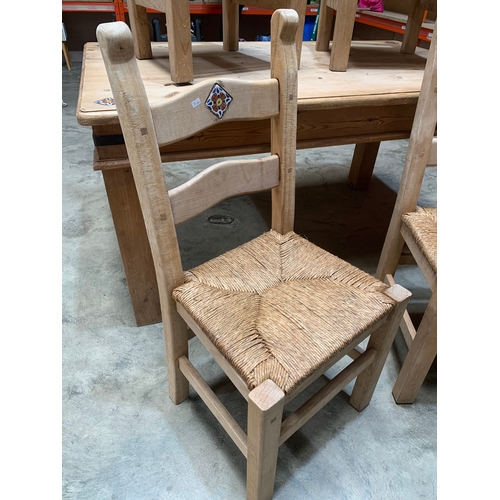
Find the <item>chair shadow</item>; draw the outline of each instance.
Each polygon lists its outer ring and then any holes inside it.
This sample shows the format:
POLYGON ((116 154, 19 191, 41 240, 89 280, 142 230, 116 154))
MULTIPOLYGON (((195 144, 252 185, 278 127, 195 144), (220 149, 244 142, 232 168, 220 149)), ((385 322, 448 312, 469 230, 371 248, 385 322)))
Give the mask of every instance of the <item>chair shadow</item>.
MULTIPOLYGON (((296 189, 296 202, 294 231, 320 247, 369 273, 375 272, 392 213, 396 197, 396 193, 380 180, 373 176, 369 189, 357 192, 347 185, 347 180, 327 184, 302 186, 296 189)), ((251 196, 255 206, 270 226, 271 199, 269 194, 263 193, 251 196)))

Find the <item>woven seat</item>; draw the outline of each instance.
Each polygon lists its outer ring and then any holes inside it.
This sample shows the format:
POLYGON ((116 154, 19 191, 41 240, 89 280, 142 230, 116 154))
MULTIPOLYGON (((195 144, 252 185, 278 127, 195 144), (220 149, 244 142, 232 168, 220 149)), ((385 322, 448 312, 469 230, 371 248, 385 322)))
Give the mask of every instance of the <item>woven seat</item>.
POLYGON ((364 272, 325 251, 292 232, 283 235, 270 231, 246 244, 185 273, 185 284, 175 289, 172 295, 190 314, 252 390, 267 379, 272 379, 286 394, 302 381, 357 338, 396 305, 383 293, 388 287, 364 272))
POLYGON ((399 403, 413 403, 437 354, 437 208, 423 208, 417 206, 426 167, 437 166, 437 137, 434 136, 437 124, 437 64, 436 60, 437 30, 436 26, 429 52, 400 184, 393 212, 376 273, 376 277, 394 285, 394 276, 400 263, 402 249, 406 244, 428 284, 432 294, 417 330, 408 313, 404 313, 401 328, 408 348, 408 352, 393 388, 394 399, 399 403))
POLYGON ((166 350, 169 397, 177 405, 189 397, 189 386, 194 388, 247 459, 247 500, 268 500, 272 497, 279 446, 355 379, 348 402, 360 412, 371 400, 410 294, 399 285, 388 286, 294 233, 295 169, 297 119, 297 54, 295 40, 300 16, 292 9, 277 9, 271 19, 271 78, 256 80, 221 78, 166 90, 166 98, 150 104, 138 68, 131 32, 124 23, 108 23, 98 27, 97 35, 117 109, 153 257, 159 290, 166 350), (269 231, 193 269, 183 272, 176 226, 230 197, 270 190, 272 202, 271 227, 269 231), (174 189, 168 190, 159 149, 224 121, 270 119, 270 153, 264 157, 228 160, 213 165, 174 189), (246 433, 200 375, 189 355, 191 343, 201 342, 248 404, 246 433), (293 400, 340 360, 349 357, 337 374, 284 420, 284 405, 293 400), (190 341, 188 328, 197 336, 190 341))
POLYGON ((421 207, 417 207, 415 212, 408 212, 402 216, 402 220, 412 234, 418 246, 436 274, 437 272, 437 208, 421 207))

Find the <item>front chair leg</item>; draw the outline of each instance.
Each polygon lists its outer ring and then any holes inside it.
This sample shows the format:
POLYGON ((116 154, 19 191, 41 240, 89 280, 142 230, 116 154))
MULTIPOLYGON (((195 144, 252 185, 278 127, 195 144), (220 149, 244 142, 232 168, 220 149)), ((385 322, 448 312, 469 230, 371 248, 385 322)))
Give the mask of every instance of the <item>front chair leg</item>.
POLYGON ((271 500, 273 495, 274 484, 284 402, 284 392, 271 380, 267 380, 249 393, 248 405, 247 450, 247 500, 271 500))
POLYGON ((408 302, 412 294, 401 286, 397 284, 386 290, 385 294, 396 301, 396 305, 387 318, 386 322, 371 335, 367 348, 373 348, 378 352, 372 364, 367 367, 363 372, 359 374, 356 380, 350 400, 350 404, 360 412, 369 404, 398 329, 408 302))

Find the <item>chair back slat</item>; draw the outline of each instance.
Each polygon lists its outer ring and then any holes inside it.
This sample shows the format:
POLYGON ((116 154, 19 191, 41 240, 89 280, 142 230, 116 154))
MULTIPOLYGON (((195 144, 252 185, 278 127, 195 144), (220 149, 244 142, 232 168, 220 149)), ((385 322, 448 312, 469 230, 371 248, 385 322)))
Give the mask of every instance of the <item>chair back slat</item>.
POLYGON ((234 79, 215 79, 204 81, 191 87, 184 87, 164 101, 152 105, 152 113, 158 141, 160 147, 192 136, 198 132, 208 128, 221 121, 253 120, 270 118, 279 114, 279 85, 277 80, 273 79, 258 81, 249 81, 234 79))
POLYGON ((174 219, 176 225, 186 221, 222 201, 232 197, 271 189, 279 185, 279 158, 275 155, 263 158, 247 160, 227 161, 216 164, 200 173, 189 181, 169 191, 169 195, 174 219))

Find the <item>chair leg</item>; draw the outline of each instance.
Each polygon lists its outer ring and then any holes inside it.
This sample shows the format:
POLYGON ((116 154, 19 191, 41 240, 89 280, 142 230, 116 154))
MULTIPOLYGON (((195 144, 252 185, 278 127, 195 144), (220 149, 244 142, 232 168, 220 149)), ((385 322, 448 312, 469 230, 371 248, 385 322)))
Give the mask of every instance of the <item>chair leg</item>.
POLYGON ((413 403, 424 380, 437 353, 437 293, 433 293, 407 355, 392 391, 396 402, 399 404, 406 403, 408 404, 413 403))
POLYGON ((329 6, 327 0, 323 0, 320 6, 319 11, 318 29, 317 33, 315 49, 317 51, 329 51, 329 45, 333 35, 334 13, 333 9, 329 6))
POLYGON ((306 0, 290 0, 289 3, 288 8, 294 9, 299 15, 299 24, 297 28, 296 38, 296 42, 297 60, 298 69, 300 69, 301 53, 302 49, 303 37, 307 5, 306 0))
POLYGON ((335 3, 336 17, 335 26, 333 36, 329 70, 343 72, 347 70, 349 55, 354 28, 357 5, 357 0, 337 0, 335 3))
POLYGON ((360 412, 369 404, 398 329, 411 294, 401 286, 396 284, 388 289, 384 293, 396 301, 396 305, 383 325, 371 335, 367 348, 373 348, 378 352, 372 364, 369 366, 357 377, 350 400, 350 404, 360 412))
MULTIPOLYGON (((166 352, 166 356, 168 376, 168 387, 170 399, 176 404, 182 403, 189 395, 189 384, 187 379, 181 371, 179 365, 179 359, 182 357, 188 357, 188 337, 187 326, 183 319, 174 311, 169 312, 166 308, 162 310, 164 336, 166 352)), ((171 298, 160 297, 164 300, 171 300, 171 298)))
POLYGON ((72 62, 70 56, 66 43, 66 42, 63 41, 62 44, 62 50, 65 60, 67 68, 70 72, 72 66, 72 62))
POLYGON ((227 51, 237 51, 239 47, 239 4, 232 0, 222 0, 223 33, 223 49, 227 51))
POLYGON ((171 76, 173 83, 187 83, 193 81, 194 77, 190 21, 190 11, 189 0, 166 0, 166 16, 168 43, 169 63, 171 76))
POLYGON ((248 444, 247 461, 247 500, 271 500, 273 494, 277 459, 285 394, 272 380, 267 380, 249 393, 248 408, 248 417, 247 440, 248 444))
POLYGON ((406 27, 401 48, 401 53, 406 54, 412 54, 415 52, 418 42, 418 38, 424 17, 425 13, 425 10, 422 6, 420 0, 413 0, 410 13, 407 20, 406 27))
POLYGON ((127 4, 129 12, 129 17, 134 43, 134 50, 137 59, 152 59, 152 53, 149 28, 149 24, 146 11, 146 7, 137 5, 135 0, 128 0, 127 4))

